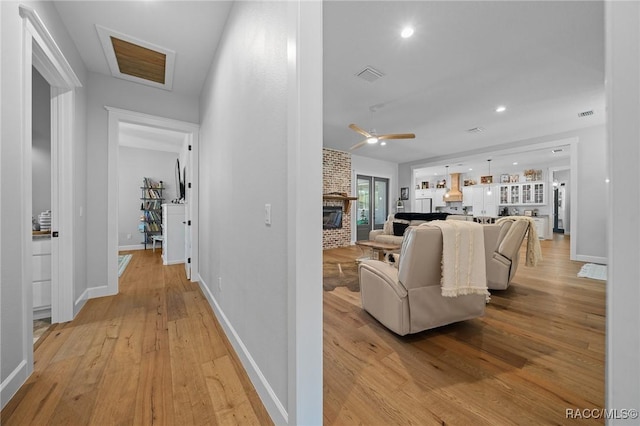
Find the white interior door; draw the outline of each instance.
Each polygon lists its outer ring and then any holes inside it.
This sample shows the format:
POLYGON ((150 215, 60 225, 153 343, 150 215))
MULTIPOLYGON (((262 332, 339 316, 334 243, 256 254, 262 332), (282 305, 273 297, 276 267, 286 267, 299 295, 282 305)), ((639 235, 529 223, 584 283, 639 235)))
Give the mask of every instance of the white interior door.
POLYGON ((185 230, 185 238, 184 242, 185 246, 185 262, 184 262, 186 277, 191 280, 191 267, 192 245, 191 227, 192 221, 192 186, 193 166, 191 144, 191 137, 187 136, 186 139, 187 149, 184 161, 184 170, 187 172, 183 172, 185 189, 185 218, 184 222, 185 230))

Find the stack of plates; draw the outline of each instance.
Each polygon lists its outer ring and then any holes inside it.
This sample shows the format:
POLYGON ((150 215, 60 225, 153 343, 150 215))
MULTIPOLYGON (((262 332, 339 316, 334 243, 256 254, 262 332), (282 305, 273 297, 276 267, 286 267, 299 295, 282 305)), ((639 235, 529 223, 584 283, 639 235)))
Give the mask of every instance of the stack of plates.
POLYGON ((51 229, 51 213, 48 209, 48 211, 40 213, 38 217, 38 223, 39 221, 41 231, 46 231, 51 229))

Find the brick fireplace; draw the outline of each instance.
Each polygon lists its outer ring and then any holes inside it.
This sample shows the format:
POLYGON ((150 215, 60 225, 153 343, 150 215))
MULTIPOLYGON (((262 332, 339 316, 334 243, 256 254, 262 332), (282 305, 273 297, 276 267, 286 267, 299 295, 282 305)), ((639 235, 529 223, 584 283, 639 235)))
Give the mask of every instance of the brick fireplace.
MULTIPOLYGON (((323 151, 323 194, 336 193, 343 193, 350 194, 352 190, 351 185, 351 157, 350 153, 325 148, 323 151)), ((347 246, 351 244, 351 215, 343 212, 342 217, 342 227, 335 229, 323 229, 323 249, 342 247, 347 246)), ((323 206, 343 207, 345 202, 337 200, 323 200, 323 206)))

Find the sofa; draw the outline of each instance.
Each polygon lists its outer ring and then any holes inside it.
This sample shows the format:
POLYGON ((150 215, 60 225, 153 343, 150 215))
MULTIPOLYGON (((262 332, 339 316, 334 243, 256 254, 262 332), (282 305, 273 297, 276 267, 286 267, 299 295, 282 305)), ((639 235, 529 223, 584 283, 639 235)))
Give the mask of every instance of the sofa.
POLYGON ((384 224, 383 229, 372 230, 369 234, 369 240, 386 243, 397 244, 402 244, 404 232, 410 226, 417 226, 423 223, 434 220, 473 220, 473 216, 461 215, 452 215, 448 213, 415 213, 409 212, 403 213, 390 214, 384 224))
MULTIPOLYGON (((410 227, 405 237, 397 266, 377 260, 363 260, 359 266, 359 273, 362 307, 387 328, 399 335, 405 335, 485 315, 486 294, 468 294, 451 297, 442 296, 441 282, 443 242, 442 232, 439 228, 427 226, 410 227)), ((485 251, 479 255, 483 257, 488 269, 500 234, 500 225, 477 225, 482 227, 485 251)))

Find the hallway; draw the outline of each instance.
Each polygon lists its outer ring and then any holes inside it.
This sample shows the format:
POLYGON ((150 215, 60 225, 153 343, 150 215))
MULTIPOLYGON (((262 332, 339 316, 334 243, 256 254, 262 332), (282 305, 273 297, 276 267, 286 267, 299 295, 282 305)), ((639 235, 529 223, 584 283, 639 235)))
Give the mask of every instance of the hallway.
POLYGON ((120 295, 89 300, 77 317, 71 322, 54 325, 38 345, 34 354, 34 373, 2 411, 0 421, 4 425, 68 424, 73 425, 144 424, 189 425, 212 424, 272 424, 267 413, 197 284, 189 282, 184 275, 184 265, 163 266, 160 251, 143 250, 128 252, 134 256, 120 279, 120 295))

